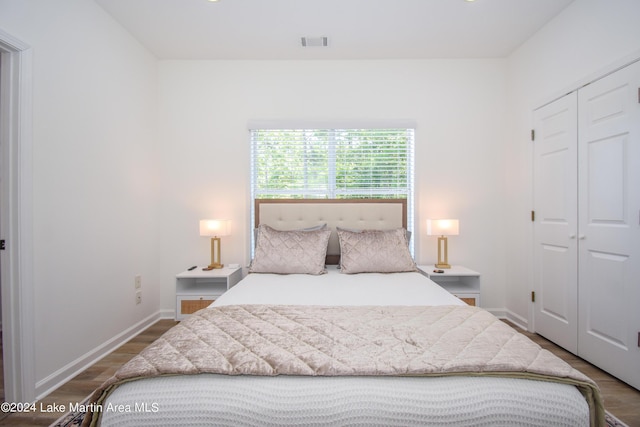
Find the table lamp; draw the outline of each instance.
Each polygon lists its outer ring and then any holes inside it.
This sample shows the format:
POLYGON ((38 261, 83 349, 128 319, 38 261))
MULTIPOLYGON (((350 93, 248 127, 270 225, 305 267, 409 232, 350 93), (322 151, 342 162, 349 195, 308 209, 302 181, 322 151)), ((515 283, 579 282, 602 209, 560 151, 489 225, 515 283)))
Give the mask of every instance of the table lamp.
POLYGON ((200 220, 200 236, 211 237, 211 264, 204 270, 208 270, 221 268, 224 266, 220 262, 220 236, 228 236, 230 233, 230 220, 204 219, 206 220, 200 220))
POLYGON ((438 236, 438 262, 434 265, 438 268, 442 268, 447 269, 452 267, 448 262, 448 245, 447 236, 459 235, 459 220, 455 219, 427 219, 427 235, 431 236, 434 235, 438 236))

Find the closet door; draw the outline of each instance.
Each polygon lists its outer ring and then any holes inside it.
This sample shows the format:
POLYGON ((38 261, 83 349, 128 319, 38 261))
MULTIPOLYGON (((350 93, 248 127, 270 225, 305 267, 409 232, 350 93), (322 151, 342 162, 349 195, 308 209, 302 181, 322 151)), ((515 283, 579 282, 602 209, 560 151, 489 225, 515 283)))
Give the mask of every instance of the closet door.
POLYGON ((577 171, 577 96, 575 92, 534 111, 534 122, 535 138, 533 143, 534 151, 534 249, 535 331, 573 353, 577 352, 577 171))
POLYGON ((640 387, 640 135, 640 63, 636 63, 580 89, 578 97, 579 171, 579 315, 578 355, 639 389, 640 387))

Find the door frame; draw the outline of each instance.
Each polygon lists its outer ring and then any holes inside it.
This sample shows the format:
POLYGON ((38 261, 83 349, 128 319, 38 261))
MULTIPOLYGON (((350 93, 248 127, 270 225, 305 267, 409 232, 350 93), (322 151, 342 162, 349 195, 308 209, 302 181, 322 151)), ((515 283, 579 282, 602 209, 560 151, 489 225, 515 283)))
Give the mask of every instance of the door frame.
POLYGON ((35 322, 33 272, 33 238, 32 107, 32 49, 26 44, 7 33, 0 30, 0 127, 0 195, 0 237, 6 241, 6 250, 0 252, 0 283, 2 295, 2 312, 4 379, 5 401, 10 402, 35 402, 35 322))

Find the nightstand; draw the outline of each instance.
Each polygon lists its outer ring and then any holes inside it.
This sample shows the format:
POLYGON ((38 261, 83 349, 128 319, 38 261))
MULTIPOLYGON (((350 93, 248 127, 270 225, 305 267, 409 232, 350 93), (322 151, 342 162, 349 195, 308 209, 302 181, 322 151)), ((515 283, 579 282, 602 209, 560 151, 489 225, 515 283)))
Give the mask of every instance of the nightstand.
POLYGON ((432 265, 421 265, 417 267, 422 271, 422 273, 448 291, 469 305, 476 306, 480 306, 480 273, 461 266, 454 265, 449 269, 438 269, 432 265), (434 270, 442 270, 444 273, 435 273, 434 270))
POLYGON ((200 266, 190 271, 185 271, 176 275, 176 312, 175 319, 179 321, 184 319, 194 312, 206 307, 242 279, 242 268, 224 268, 205 271, 200 266))

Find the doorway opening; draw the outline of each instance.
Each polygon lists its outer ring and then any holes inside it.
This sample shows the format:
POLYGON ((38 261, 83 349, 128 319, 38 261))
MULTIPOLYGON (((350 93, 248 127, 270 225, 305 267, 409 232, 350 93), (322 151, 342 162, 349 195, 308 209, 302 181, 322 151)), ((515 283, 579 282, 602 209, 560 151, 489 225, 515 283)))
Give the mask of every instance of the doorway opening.
POLYGON ((0 250, 0 284, 2 327, 2 351, 4 370, 4 399, 9 402, 35 402, 35 351, 32 264, 33 257, 32 244, 32 175, 31 152, 32 147, 31 132, 31 87, 32 53, 30 47, 12 36, 0 30, 0 239, 5 241, 5 250, 0 250))

